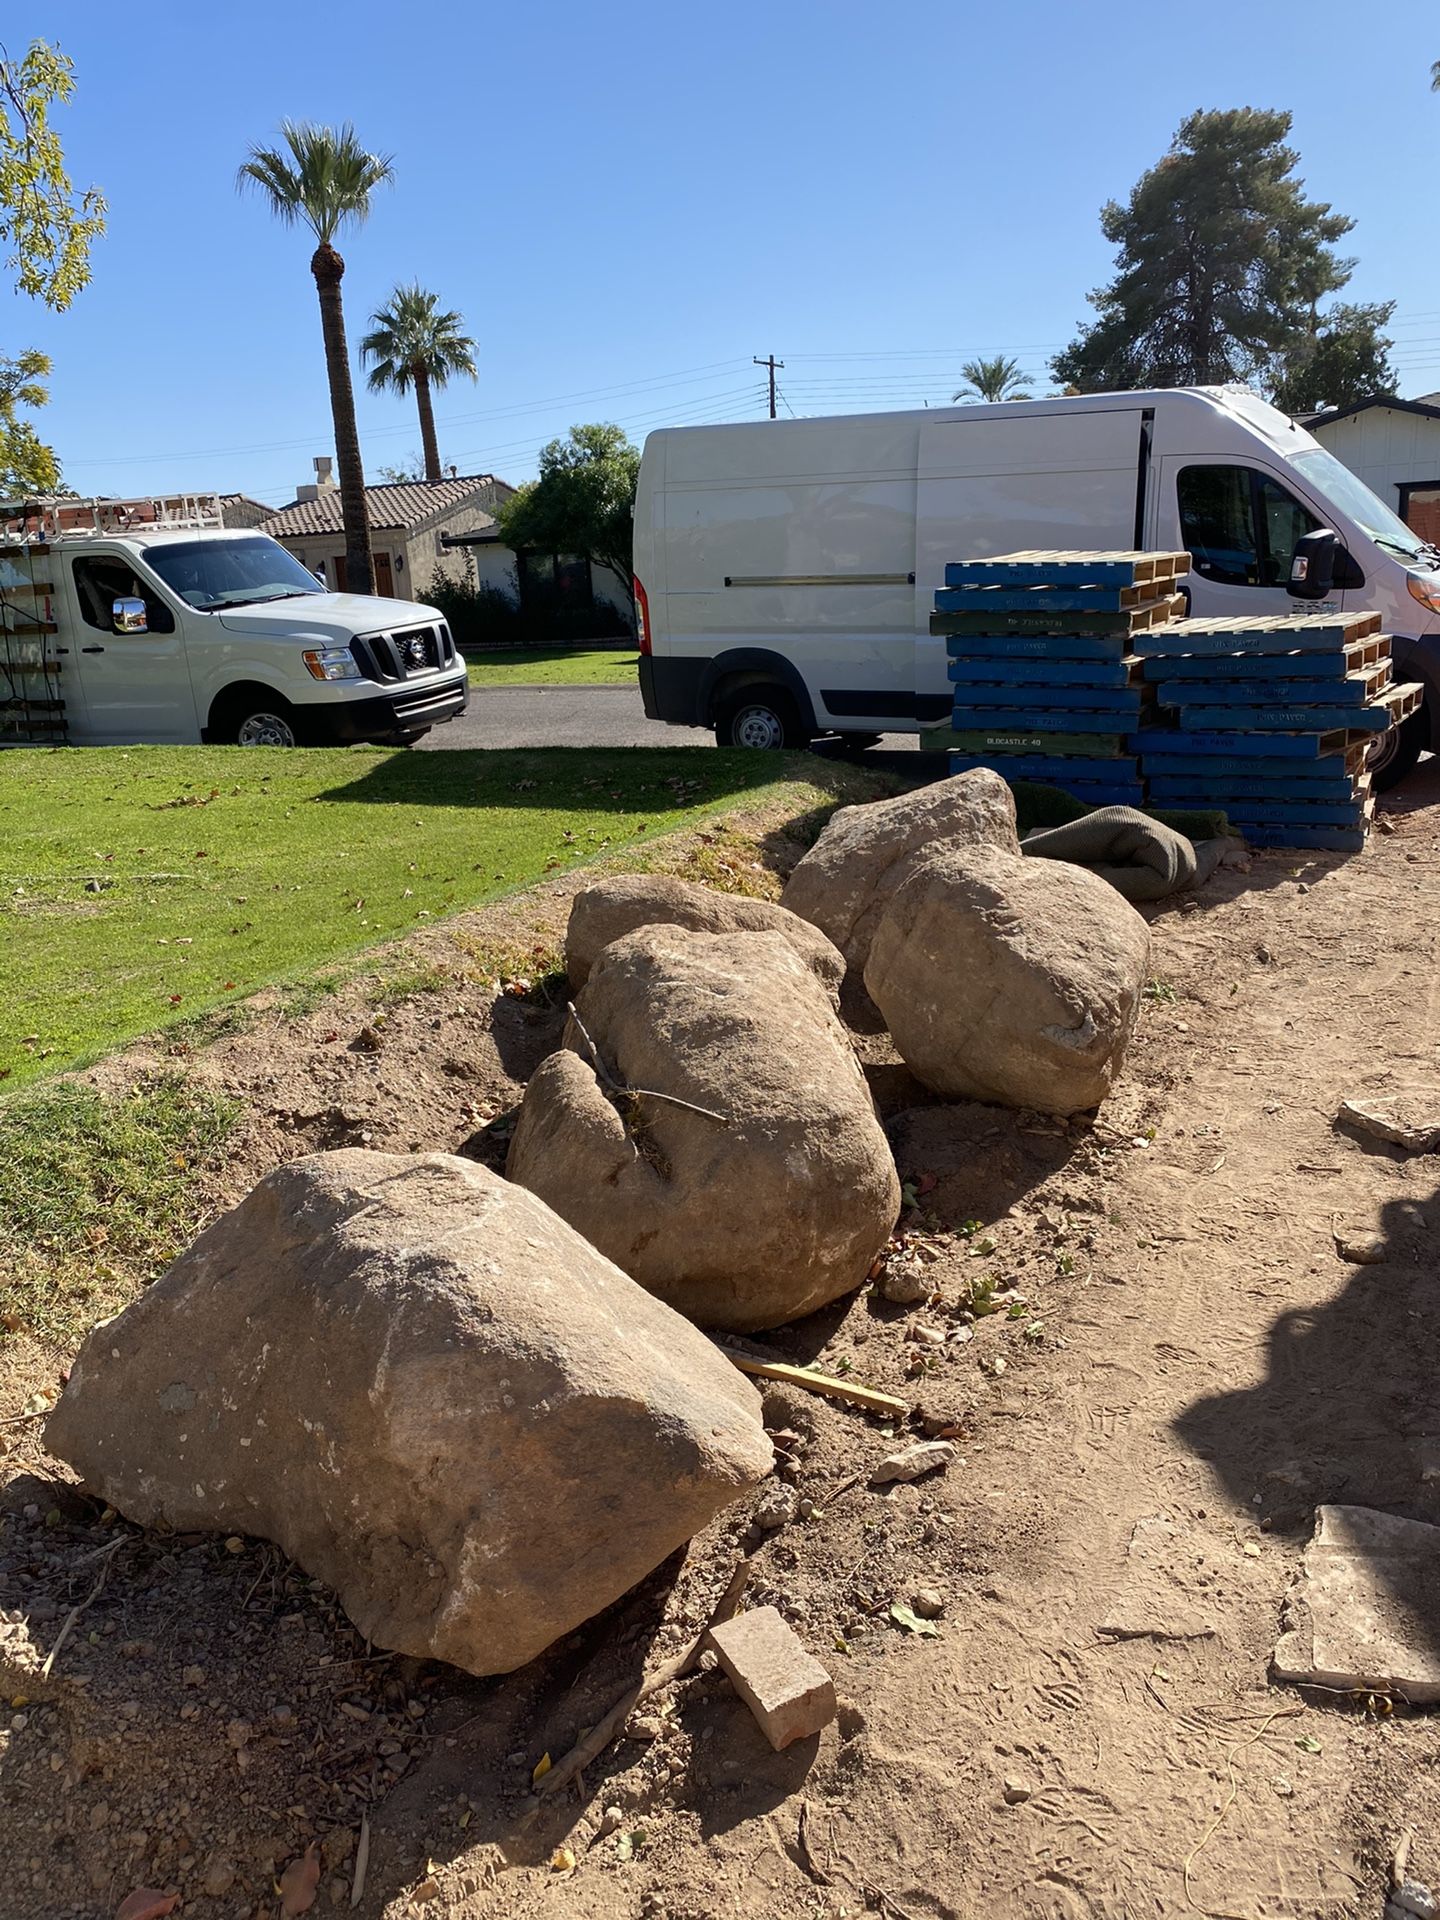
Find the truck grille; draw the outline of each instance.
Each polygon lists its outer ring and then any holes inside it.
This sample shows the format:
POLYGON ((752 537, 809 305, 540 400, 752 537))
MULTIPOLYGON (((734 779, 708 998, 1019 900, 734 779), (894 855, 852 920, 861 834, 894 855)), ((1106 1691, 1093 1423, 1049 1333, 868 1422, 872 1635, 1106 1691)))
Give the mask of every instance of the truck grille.
POLYGON ((442 622, 435 625, 418 626, 365 636, 352 642, 352 649, 365 675, 383 684, 392 684, 435 671, 454 662, 456 656, 447 626, 442 622))

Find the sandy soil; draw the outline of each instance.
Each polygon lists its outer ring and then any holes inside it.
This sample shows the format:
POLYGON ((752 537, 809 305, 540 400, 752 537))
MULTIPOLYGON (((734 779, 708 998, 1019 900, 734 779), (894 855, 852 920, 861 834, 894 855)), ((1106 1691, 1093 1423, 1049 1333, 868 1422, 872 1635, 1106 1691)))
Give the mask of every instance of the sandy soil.
MULTIPOLYGON (((1334 1128, 1340 1099, 1436 1098, 1439 781, 1432 762, 1361 858, 1264 856, 1154 919, 1156 980, 1122 1084, 1094 1127, 927 1100, 873 1031, 858 1037, 913 1200, 890 1264, 923 1272, 930 1299, 901 1308, 871 1290, 764 1343, 775 1354, 836 1367, 914 1402, 908 1430, 789 1389, 766 1400, 784 1475, 815 1503, 815 1516, 761 1537, 738 1509, 623 1602, 517 1676, 482 1683, 366 1649, 327 1596, 262 1543, 139 1535, 64 1485, 29 1424, 10 1428, 0 1557, 0 1918, 107 1915, 139 1883, 181 1889, 181 1911, 208 1920, 278 1912, 273 1874, 318 1842, 320 1911, 349 1910, 364 1836, 363 1915, 771 1920, 872 1911, 901 1919, 1378 1915, 1393 1845, 1413 1826, 1412 1874, 1440 1881, 1440 1735, 1406 1706, 1270 1687, 1267 1662, 1316 1503, 1341 1498, 1440 1522, 1435 1156, 1412 1158, 1334 1128), (557 1759, 642 1670, 694 1634, 743 1553, 753 1600, 774 1601, 835 1675, 843 1710, 820 1739, 773 1756, 723 1678, 703 1671, 648 1702, 575 1790, 537 1804, 530 1774, 546 1752, 557 1759), (941 1476, 879 1494, 861 1470, 925 1431, 953 1434, 963 1456, 941 1476), (945 1597, 936 1638, 907 1632, 889 1612, 924 1585, 945 1597), (1335 1230, 1380 1233, 1381 1263, 1346 1264, 1335 1230), (48 1679, 38 1666, 82 1602, 48 1679)), ((322 1145, 460 1146, 496 1162, 523 1078, 554 1041, 559 1014, 544 994, 496 995, 473 960, 500 940, 544 950, 564 916, 559 887, 431 937, 429 958, 452 978, 375 1018, 364 987, 196 1054, 188 1065, 244 1092, 252 1113, 213 1194, 221 1205, 275 1160, 322 1145)), ((55 1369, 33 1353, 6 1379, 7 1413, 55 1369)), ((796 849, 773 831, 756 841, 779 870, 796 849)), ((135 1054, 96 1071, 115 1082, 146 1067, 135 1054)), ((714 844, 692 843, 678 856, 709 872, 714 844)))

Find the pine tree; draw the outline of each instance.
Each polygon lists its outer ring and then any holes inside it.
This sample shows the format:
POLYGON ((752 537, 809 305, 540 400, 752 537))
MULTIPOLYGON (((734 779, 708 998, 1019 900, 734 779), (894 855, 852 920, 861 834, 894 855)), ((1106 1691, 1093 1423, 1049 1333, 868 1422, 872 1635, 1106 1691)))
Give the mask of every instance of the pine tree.
POLYGON ((1394 312, 1395 302, 1371 304, 1338 303, 1317 319, 1313 332, 1286 356, 1271 390, 1272 403, 1291 414, 1343 407, 1398 391, 1398 376, 1387 355, 1393 343, 1383 332, 1394 312))
POLYGON ((1126 203, 1109 202, 1100 214, 1103 233, 1119 250, 1116 279, 1090 296, 1098 316, 1052 364, 1057 382, 1086 391, 1259 381, 1310 335, 1319 301, 1346 284, 1353 264, 1332 251, 1354 223, 1303 194, 1303 182, 1293 176, 1298 156, 1285 143, 1292 117, 1284 111, 1241 109, 1193 113, 1182 123, 1168 153, 1139 180, 1126 203))

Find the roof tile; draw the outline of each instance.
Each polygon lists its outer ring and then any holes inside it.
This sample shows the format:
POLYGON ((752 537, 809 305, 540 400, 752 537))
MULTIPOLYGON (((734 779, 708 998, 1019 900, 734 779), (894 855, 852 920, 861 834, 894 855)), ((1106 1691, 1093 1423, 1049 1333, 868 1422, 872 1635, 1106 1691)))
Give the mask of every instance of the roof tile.
MULTIPOLYGON (((414 481, 379 485, 365 488, 367 517, 372 530, 415 527, 447 508, 456 508, 495 490, 507 495, 511 489, 490 475, 473 475, 436 482, 414 481)), ((321 533, 340 533, 343 529, 340 489, 335 486, 314 500, 292 503, 264 522, 262 530, 276 538, 321 533)))

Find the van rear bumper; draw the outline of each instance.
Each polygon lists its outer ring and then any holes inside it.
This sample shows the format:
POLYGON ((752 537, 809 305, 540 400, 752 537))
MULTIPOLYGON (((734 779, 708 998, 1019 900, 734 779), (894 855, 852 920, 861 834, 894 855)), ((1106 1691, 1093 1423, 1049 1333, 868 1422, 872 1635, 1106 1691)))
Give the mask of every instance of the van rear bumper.
POLYGON ((396 739, 421 732, 457 717, 468 705, 468 679, 423 687, 413 686, 379 698, 329 703, 307 703, 295 709, 308 741, 317 744, 348 744, 396 739))
POLYGON ((708 717, 702 711, 702 680, 709 661, 704 658, 640 656, 639 679, 644 714, 647 718, 670 724, 693 726, 708 724, 708 717))

